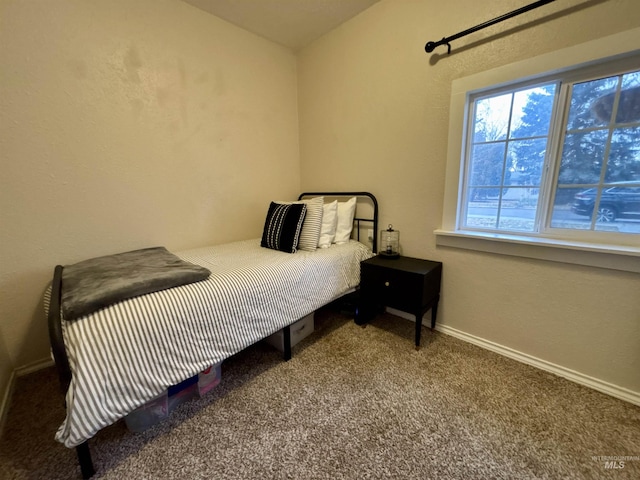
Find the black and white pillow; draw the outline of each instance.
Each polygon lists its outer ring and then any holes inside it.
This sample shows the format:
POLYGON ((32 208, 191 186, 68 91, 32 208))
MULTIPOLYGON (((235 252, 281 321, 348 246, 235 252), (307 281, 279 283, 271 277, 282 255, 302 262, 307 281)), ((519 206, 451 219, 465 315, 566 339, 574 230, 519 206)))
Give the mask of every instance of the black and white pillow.
POLYGON ((271 202, 266 218, 261 242, 260 246, 289 253, 295 253, 297 249, 303 223, 307 209, 305 204, 284 204, 271 202))
POLYGON ((322 224, 324 197, 315 197, 311 199, 291 202, 283 201, 276 202, 284 204, 296 204, 300 203, 305 204, 307 208, 302 228, 300 234, 298 249, 308 251, 315 251, 317 248, 322 224))

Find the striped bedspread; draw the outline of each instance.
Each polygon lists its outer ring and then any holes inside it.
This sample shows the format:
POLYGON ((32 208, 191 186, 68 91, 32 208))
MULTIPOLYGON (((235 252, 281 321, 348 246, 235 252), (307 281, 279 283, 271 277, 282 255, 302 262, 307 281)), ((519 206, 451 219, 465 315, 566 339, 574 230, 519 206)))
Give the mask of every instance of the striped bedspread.
POLYGON ((355 241, 312 252, 300 251, 292 254, 261 248, 258 239, 175 253, 182 259, 208 268, 212 273, 207 280, 126 300, 74 321, 62 321, 63 332, 73 378, 66 396, 67 415, 55 438, 68 447, 73 447, 90 438, 103 427, 111 424, 163 392, 167 388, 232 355, 337 298, 360 283, 360 261, 372 256, 370 249, 355 241))

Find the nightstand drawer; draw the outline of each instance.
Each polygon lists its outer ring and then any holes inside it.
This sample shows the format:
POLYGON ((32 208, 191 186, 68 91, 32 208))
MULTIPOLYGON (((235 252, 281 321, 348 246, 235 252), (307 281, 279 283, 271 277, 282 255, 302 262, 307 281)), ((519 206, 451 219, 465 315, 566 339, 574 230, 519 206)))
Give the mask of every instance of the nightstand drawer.
POLYGON ((362 290, 373 302, 393 307, 391 308, 403 309, 411 311, 421 306, 422 294, 422 278, 418 275, 408 272, 378 268, 374 266, 362 265, 362 290))

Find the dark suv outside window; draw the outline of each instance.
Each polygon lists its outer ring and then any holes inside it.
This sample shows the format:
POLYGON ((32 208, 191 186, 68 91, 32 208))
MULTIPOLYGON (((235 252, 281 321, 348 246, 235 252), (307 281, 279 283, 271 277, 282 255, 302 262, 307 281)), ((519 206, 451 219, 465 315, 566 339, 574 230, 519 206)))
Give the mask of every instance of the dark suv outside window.
POLYGON ((637 182, 622 182, 614 186, 604 187, 598 200, 598 188, 587 189, 575 195, 573 204, 571 209, 573 213, 580 215, 592 217, 594 213, 594 208, 597 202, 598 206, 595 212, 597 216, 596 222, 611 222, 619 218, 623 218, 640 219, 640 186, 623 186, 626 185, 638 185, 637 182))

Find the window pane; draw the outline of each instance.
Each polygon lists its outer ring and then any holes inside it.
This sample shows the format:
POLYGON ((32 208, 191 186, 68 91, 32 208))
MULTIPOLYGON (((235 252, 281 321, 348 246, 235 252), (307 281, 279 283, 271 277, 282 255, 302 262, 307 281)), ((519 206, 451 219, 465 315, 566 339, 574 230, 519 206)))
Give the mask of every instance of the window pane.
POLYGON ((510 138, 520 138, 542 136, 548 135, 553 108, 556 84, 552 84, 517 92, 514 97, 514 110, 510 138))
POLYGON ((536 209, 539 191, 538 189, 530 188, 512 188, 502 190, 501 206, 498 227, 499 229, 515 231, 533 231, 535 226, 536 209))
POLYGON ((597 213, 597 219, 596 230, 621 232, 630 233, 640 233, 640 187, 635 187, 617 186, 619 187, 605 188, 602 192, 597 213))
POLYGON ((640 179, 640 126, 632 128, 620 128, 614 130, 612 136, 609 156, 605 178, 605 182, 609 183, 621 181, 627 181, 636 179, 640 179))
POLYGON ((512 141, 509 145, 508 160, 509 175, 505 175, 505 185, 518 185, 539 186, 541 179, 546 152, 547 138, 542 138, 512 141))
POLYGON ((557 189, 553 209, 551 223, 551 227, 556 228, 581 229, 590 229, 592 221, 593 202, 592 198, 597 194, 597 189, 571 188, 557 189))
POLYGON ((616 123, 640 122, 640 71, 624 75, 622 81, 622 90, 616 118, 616 123))
POLYGON ((575 84, 572 91, 571 103, 567 128, 569 130, 575 130, 608 125, 611 121, 613 101, 598 101, 604 97, 613 99, 618 82, 618 76, 593 81, 575 84))
POLYGON ((628 89, 632 87, 636 87, 640 85, 640 71, 631 72, 623 75, 622 80, 622 89, 624 90, 628 89))
POLYGON ((476 103, 474 125, 474 142, 485 142, 506 139, 509 122, 512 97, 512 93, 479 100, 476 103))
MULTIPOLYGON (((475 188, 472 193, 475 195, 468 195, 469 200, 467 203, 466 215, 464 223, 466 227, 490 229, 495 229, 497 226, 499 199, 498 195, 494 193, 493 197, 486 189, 475 188)), ((495 188, 492 192, 496 192, 495 188)))
POLYGON ((503 173, 505 143, 494 143, 474 145, 472 150, 469 185, 473 186, 497 186, 501 185, 503 173))
POLYGON ((558 181, 559 184, 591 184, 599 182, 604 159, 604 155, 607 138, 607 130, 598 130, 585 133, 567 134, 564 144, 558 181))

